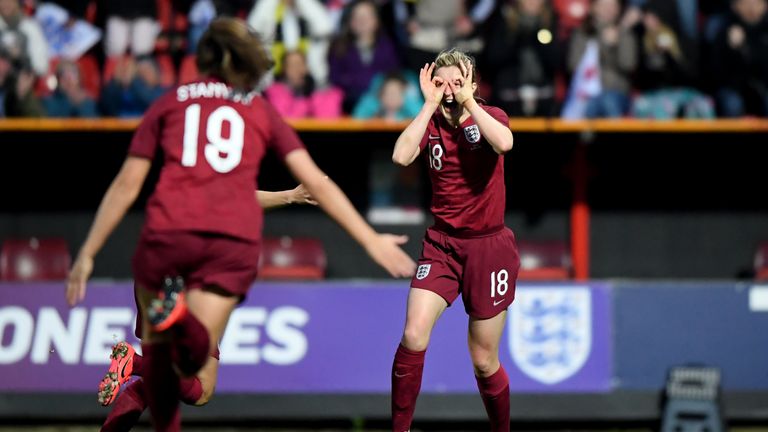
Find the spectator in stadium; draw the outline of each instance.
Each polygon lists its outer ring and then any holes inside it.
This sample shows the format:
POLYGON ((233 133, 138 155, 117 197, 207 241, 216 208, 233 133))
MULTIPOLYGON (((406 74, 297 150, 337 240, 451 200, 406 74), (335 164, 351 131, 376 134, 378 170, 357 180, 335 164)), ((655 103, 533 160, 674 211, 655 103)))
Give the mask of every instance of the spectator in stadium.
POLYGON ((277 76, 275 81, 265 90, 265 96, 282 116, 289 118, 336 118, 341 116, 343 92, 337 88, 333 87, 318 88, 308 70, 304 54, 299 51, 290 51, 285 53, 282 60, 283 66, 282 72, 277 76))
POLYGON ((136 57, 151 54, 154 50, 157 37, 160 31, 160 26, 157 20, 157 5, 155 0, 101 0, 99 7, 107 17, 105 39, 105 50, 108 57, 122 56, 129 52, 136 57))
POLYGON ((403 3, 400 24, 407 30, 408 64, 412 69, 417 69, 432 61, 438 53, 451 47, 455 47, 469 53, 481 53, 484 47, 483 37, 480 30, 484 22, 489 18, 495 7, 496 0, 422 0, 415 2, 396 0, 403 3))
POLYGON ((559 61, 559 42, 556 34, 558 26, 557 17, 549 2, 545 0, 506 0, 498 12, 491 18, 490 33, 494 36, 488 39, 485 54, 488 74, 485 78, 492 83, 492 94, 491 103, 503 109, 511 116, 549 116, 553 114, 555 91, 555 77, 559 61))
POLYGON ((40 117, 44 115, 44 111, 39 101, 33 91, 33 86, 35 81, 35 77, 30 68, 23 65, 16 67, 16 59, 6 50, 0 46, 0 118, 9 117, 40 117))
POLYGON ((672 119, 682 116, 686 118, 714 118, 714 105, 711 99, 691 86, 696 66, 688 57, 688 53, 683 50, 675 31, 658 17, 653 10, 644 13, 641 26, 641 42, 640 65, 634 84, 644 93, 634 98, 632 106, 632 115, 639 118, 672 119))
MULTIPOLYGON (((264 45, 240 20, 223 18, 213 21, 199 42, 196 62, 209 91, 200 93, 198 83, 180 86, 157 101, 142 119, 121 169, 103 199, 89 233, 69 273, 66 298, 71 307, 85 299, 86 284, 93 271, 95 257, 138 196, 155 159, 161 166, 160 178, 148 203, 145 221, 133 261, 137 298, 142 309, 142 343, 145 391, 137 390, 128 399, 137 409, 148 404, 156 431, 175 432, 182 430, 178 399, 185 396, 182 378, 193 376, 205 369, 217 366, 211 361, 233 310, 246 296, 257 275, 263 215, 253 189, 265 152, 272 149, 324 210, 362 246, 374 261, 394 277, 412 276, 416 265, 400 247, 407 238, 375 232, 353 207, 344 193, 318 168, 295 133, 254 89, 272 64, 264 45), (183 135, 184 147, 178 144, 183 135)), ((100 385, 100 398, 113 397, 130 377, 131 370, 121 368, 108 374, 100 385)), ((125 358, 121 349, 116 356, 125 358)))
POLYGON ((620 26, 621 4, 619 0, 592 0, 589 14, 582 26, 573 32, 567 57, 567 66, 570 73, 575 72, 586 53, 589 41, 597 42, 599 57, 599 71, 601 92, 587 101, 586 116, 590 118, 601 117, 619 117, 625 115, 629 107, 629 93, 631 89, 631 75, 636 69, 638 60, 636 39, 630 31, 620 26))
POLYGON ((320 0, 258 0, 249 15, 247 21, 251 28, 255 29, 264 39, 271 42, 273 57, 276 61, 274 73, 279 74, 282 70, 282 65, 279 60, 283 58, 285 51, 301 50, 306 56, 308 66, 316 85, 323 86, 328 82, 328 43, 333 31, 333 25, 326 8, 320 0))
MULTIPOLYGON (((691 65, 699 65, 699 39, 700 35, 699 24, 699 0, 629 0, 621 21, 622 27, 635 30, 639 40, 641 40, 647 26, 646 14, 650 13, 667 28, 675 34, 676 42, 680 49, 685 55, 686 61, 691 65)), ((698 80, 698 67, 688 68, 687 74, 690 82, 698 80)))
POLYGON ((350 113, 359 99, 368 88, 374 75, 399 69, 399 60, 392 43, 387 34, 382 30, 376 6, 372 0, 356 0, 346 7, 339 35, 332 42, 329 54, 330 81, 344 91, 344 111, 350 113))
POLYGON ((361 97, 352 114, 354 118, 363 119, 378 118, 393 121, 399 121, 414 118, 418 113, 423 103, 415 77, 396 71, 375 76, 368 91, 361 97))
POLYGON ((79 69, 76 63, 64 60, 57 65, 56 71, 57 85, 54 93, 42 99, 46 112, 49 117, 81 117, 86 118, 98 116, 95 100, 89 95, 83 87, 81 82, 79 69))
POLYGON ((713 49, 712 67, 717 87, 717 100, 722 115, 728 117, 736 117, 748 114, 768 117, 768 0, 732 0, 733 11, 716 39, 713 49))
POLYGON ((101 91, 101 105, 103 114, 108 116, 127 117, 134 117, 141 116, 153 101, 163 94, 167 89, 160 84, 160 72, 157 64, 151 56, 146 56, 135 59, 131 57, 125 57, 121 59, 116 68, 114 77, 101 91))
POLYGON ((508 432, 510 428, 509 378, 499 360, 499 343, 505 326, 507 309, 512 304, 520 262, 514 235, 504 224, 505 193, 504 155, 513 148, 513 135, 509 128, 509 118, 500 108, 479 104, 474 95, 477 88, 474 60, 454 49, 439 54, 433 63, 421 67, 419 80, 425 102, 418 115, 398 137, 391 158, 396 165, 409 166, 420 156, 425 157, 432 186, 432 212, 435 223, 426 232, 416 275, 412 279, 407 302, 406 323, 391 369, 391 403, 393 432, 409 432, 421 384, 425 357, 433 328, 444 311, 461 295, 468 318, 468 346, 476 380, 493 432, 508 432))
POLYGON ((14 62, 19 63, 29 64, 36 75, 41 76, 47 73, 49 67, 48 48, 46 40, 40 25, 33 19, 23 14, 19 0, 0 0, 0 43, 14 62))

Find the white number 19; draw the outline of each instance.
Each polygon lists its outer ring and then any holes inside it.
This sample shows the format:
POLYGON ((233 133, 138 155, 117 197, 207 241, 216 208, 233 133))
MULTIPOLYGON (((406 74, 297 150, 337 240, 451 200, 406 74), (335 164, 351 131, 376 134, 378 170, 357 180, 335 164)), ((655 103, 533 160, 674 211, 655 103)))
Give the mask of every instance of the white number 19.
MULTIPOLYGON (((208 142, 204 148, 205 159, 216 172, 225 173, 232 171, 241 161, 244 142, 244 121, 240 115, 234 108, 225 105, 214 110, 208 117, 205 129, 208 142), (228 122, 230 126, 229 137, 223 137, 222 130, 224 122, 228 122)), ((201 108, 199 104, 190 104, 185 111, 185 122, 183 142, 183 150, 181 162, 183 166, 192 167, 197 164, 197 153, 200 124, 201 108)))

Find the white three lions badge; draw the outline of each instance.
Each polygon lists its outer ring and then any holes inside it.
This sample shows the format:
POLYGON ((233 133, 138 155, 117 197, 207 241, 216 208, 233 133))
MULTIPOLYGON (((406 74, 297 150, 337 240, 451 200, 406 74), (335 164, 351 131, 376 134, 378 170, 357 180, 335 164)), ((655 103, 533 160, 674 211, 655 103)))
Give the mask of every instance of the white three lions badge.
POLYGON ((431 264, 424 264, 419 266, 417 270, 416 277, 418 280, 422 280, 428 276, 431 268, 431 264))
POLYGON ((477 143, 481 137, 479 129, 477 125, 471 125, 464 128, 464 133, 467 140, 471 143, 477 143))

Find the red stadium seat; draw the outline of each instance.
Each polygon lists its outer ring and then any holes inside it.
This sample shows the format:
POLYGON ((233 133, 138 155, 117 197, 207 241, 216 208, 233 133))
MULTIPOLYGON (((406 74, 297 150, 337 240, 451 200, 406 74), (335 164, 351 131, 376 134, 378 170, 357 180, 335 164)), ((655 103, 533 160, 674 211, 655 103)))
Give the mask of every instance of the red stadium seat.
POLYGON ((568 38, 573 30, 580 25, 587 16, 590 6, 590 0, 554 0, 554 8, 558 15, 559 19, 559 35, 562 41, 568 38))
POLYGON ((520 255, 521 265, 518 279, 523 280, 565 280, 571 277, 572 269, 572 265, 567 243, 560 241, 519 241, 518 246, 520 255))
POLYGON ((755 278, 758 280, 768 280, 768 242, 762 242, 758 247, 758 249, 755 255, 754 267, 755 273, 755 278))
MULTIPOLYGON (((87 54, 82 56, 76 61, 79 70, 82 86, 91 97, 98 99, 101 86, 101 76, 98 63, 93 56, 87 54)), ((49 62, 49 68, 47 73, 39 77, 35 85, 35 94, 39 97, 49 96, 56 88, 58 84, 56 78, 56 70, 61 60, 60 58, 52 58, 49 62)))
POLYGON ((156 56, 156 60, 161 76, 161 84, 166 87, 170 87, 176 84, 176 74, 172 59, 169 54, 160 54, 156 56))
POLYGON ((322 243, 318 239, 283 237, 279 238, 264 238, 259 274, 261 279, 301 279, 318 280, 324 278, 327 263, 326 256, 322 243))
POLYGON ((79 67, 81 80, 83 87, 93 98, 98 99, 101 87, 101 75, 99 66, 97 61, 92 55, 84 55, 78 59, 77 63, 79 67))
POLYGON ((104 64, 103 73, 103 80, 104 84, 109 83, 114 75, 115 70, 120 62, 122 58, 121 56, 115 56, 111 57, 107 57, 104 64))
POLYGON ((196 56, 192 55, 188 55, 183 58, 180 67, 178 80, 179 84, 191 82, 197 80, 199 77, 199 75, 196 64, 196 56))
POLYGON ((60 238, 34 238, 4 240, 0 254, 0 280, 7 281, 35 281, 62 280, 66 278, 71 261, 69 250, 66 241, 60 238))

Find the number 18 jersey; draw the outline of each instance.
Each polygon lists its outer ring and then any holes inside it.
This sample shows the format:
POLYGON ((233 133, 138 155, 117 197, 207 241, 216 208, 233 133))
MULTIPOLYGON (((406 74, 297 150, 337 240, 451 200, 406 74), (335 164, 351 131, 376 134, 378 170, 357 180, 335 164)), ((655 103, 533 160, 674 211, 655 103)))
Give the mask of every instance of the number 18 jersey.
MULTIPOLYGON (((503 156, 497 154, 491 146, 481 134, 479 128, 472 117, 467 118, 458 128, 450 124, 438 109, 430 122, 420 144, 421 151, 426 160, 432 187, 432 197, 431 210, 435 219, 435 228, 449 235, 471 236, 499 230, 504 224, 505 200, 504 165, 503 156)), ((495 107, 481 105, 496 120, 508 127, 509 119, 502 109, 495 107)))

